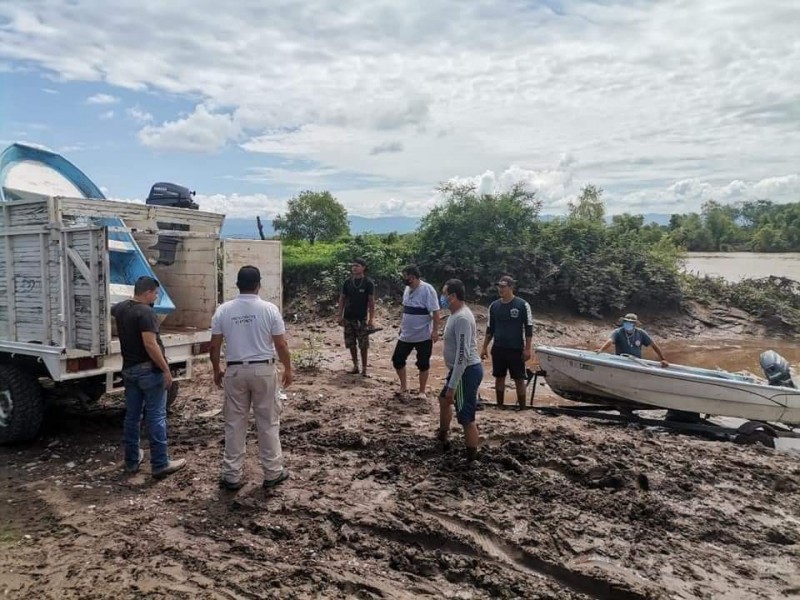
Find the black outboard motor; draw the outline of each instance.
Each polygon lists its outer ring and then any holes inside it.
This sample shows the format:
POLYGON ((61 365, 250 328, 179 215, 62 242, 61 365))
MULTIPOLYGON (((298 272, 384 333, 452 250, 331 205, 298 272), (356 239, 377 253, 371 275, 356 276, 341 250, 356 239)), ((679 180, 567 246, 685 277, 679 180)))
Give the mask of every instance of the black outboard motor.
POLYGON ((182 208, 199 209, 199 205, 194 202, 192 198, 195 194, 195 191, 190 191, 187 187, 165 182, 154 183, 151 189, 150 193, 146 200, 146 204, 151 205, 164 206, 182 208))
POLYGON ((790 367, 788 361, 776 352, 771 349, 762 353, 759 360, 762 369, 771 386, 776 386, 796 388, 792 379, 790 367))
MULTIPOLYGON (((186 187, 166 182, 160 182, 153 185, 146 200, 147 205, 178 208, 199 209, 199 205, 191 198, 195 195, 195 191, 191 191, 186 187)), ((156 245, 149 248, 159 250, 159 256, 156 264, 165 265, 170 265, 174 263, 178 246, 182 241, 180 237, 172 235, 159 235, 156 245)), ((184 223, 156 222, 159 230, 189 231, 190 226, 184 223)))

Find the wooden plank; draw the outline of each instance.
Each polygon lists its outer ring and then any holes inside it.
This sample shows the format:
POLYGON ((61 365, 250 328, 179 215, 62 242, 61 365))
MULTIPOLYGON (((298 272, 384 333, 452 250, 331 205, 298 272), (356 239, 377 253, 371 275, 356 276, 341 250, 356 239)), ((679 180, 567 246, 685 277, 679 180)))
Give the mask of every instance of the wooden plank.
MULTIPOLYGON (((16 323, 15 304, 16 300, 14 290, 14 269, 15 259, 12 238, 6 237, 4 240, 4 246, 6 274, 7 306, 6 322, 7 336, 12 341, 16 341, 16 323)), ((5 223, 10 223, 10 212, 9 203, 4 203, 2 210, 5 223)))
POLYGON ((238 293, 235 283, 239 268, 247 264, 251 264, 257 266, 261 272, 262 280, 259 296, 275 304, 282 310, 282 247, 280 241, 244 240, 234 240, 226 239, 223 244, 223 300, 227 301, 235 297, 238 293))
POLYGON ((157 229, 156 222, 168 222, 189 225, 192 230, 198 231, 219 233, 224 219, 224 215, 199 210, 152 206, 143 204, 110 201, 60 198, 61 210, 65 218, 80 216, 117 216, 123 220, 127 226, 133 229, 157 229))

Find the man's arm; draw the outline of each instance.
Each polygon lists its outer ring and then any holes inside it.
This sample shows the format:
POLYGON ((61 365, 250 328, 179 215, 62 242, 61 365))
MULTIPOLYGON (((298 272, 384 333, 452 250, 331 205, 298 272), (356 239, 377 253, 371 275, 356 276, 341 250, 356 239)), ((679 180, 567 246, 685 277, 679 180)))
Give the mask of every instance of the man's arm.
POLYGON ((160 347, 157 342, 156 332, 148 331, 141 332, 143 344, 148 355, 151 360, 161 371, 164 375, 164 386, 167 390, 172 384, 172 377, 170 369, 165 357, 160 347))
POLYGON ((661 366, 665 368, 669 366, 669 364, 666 360, 660 348, 655 341, 651 341, 651 345, 653 349, 659 358, 661 362, 661 366))
POLYGON ((441 324, 440 310, 436 310, 432 312, 433 316, 433 321, 432 342, 435 343, 439 340, 439 332, 441 324))
POLYGON ((375 310, 374 291, 374 284, 370 287, 370 291, 368 293, 368 326, 373 328, 374 324, 374 314, 375 310))
POLYGON ((213 370, 215 384, 219 387, 222 387, 222 382, 225 372, 220 366, 221 351, 223 342, 223 334, 212 334, 210 342, 210 348, 209 352, 213 370))
POLYGON ((598 354, 603 352, 610 347, 613 343, 614 341, 612 336, 611 338, 607 339, 603 345, 597 350, 598 354))
POLYGON ((453 401, 455 390, 466 368, 467 350, 467 339, 471 334, 469 322, 465 319, 460 319, 455 323, 448 324, 448 327, 454 327, 454 331, 456 342, 456 356, 454 364, 452 368, 451 375, 447 383, 447 390, 445 396, 448 401, 453 401))
POLYGON ((293 377, 291 361, 291 357, 287 342, 285 338, 285 334, 271 336, 280 360, 284 368, 282 380, 282 386, 284 389, 289 387, 293 381, 293 377))
POLYGON ((525 341, 524 360, 526 361, 530 360, 532 347, 533 327, 533 317, 529 302, 525 302, 526 318, 524 329, 525 341))
POLYGON ((493 338, 494 330, 494 322, 492 318, 492 308, 495 303, 491 303, 488 310, 487 323, 487 327, 483 346, 481 352, 481 358, 485 360, 488 356, 488 348, 490 343, 493 338))
POLYGON ((342 293, 340 293, 337 309, 337 323, 341 326, 343 323, 343 318, 345 303, 345 295, 342 293))

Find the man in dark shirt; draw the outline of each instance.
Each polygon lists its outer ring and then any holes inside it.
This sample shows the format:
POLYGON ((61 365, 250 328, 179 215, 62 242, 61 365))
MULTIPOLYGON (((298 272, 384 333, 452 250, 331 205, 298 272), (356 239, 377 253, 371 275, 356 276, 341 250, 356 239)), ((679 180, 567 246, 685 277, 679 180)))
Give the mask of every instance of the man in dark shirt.
POLYGON ((617 355, 627 354, 638 358, 642 358, 642 347, 651 346, 657 355, 661 362, 661 366, 666 368, 670 365, 665 359, 660 347, 655 343, 646 331, 637 327, 639 323, 638 316, 634 313, 627 313, 622 320, 622 326, 614 330, 611 334, 609 338, 597 351, 598 353, 603 352, 613 344, 617 355))
POLYGON ((159 283, 151 277, 143 276, 135 282, 133 300, 126 300, 113 306, 111 313, 115 319, 123 361, 122 377, 125 388, 126 408, 123 435, 125 451, 125 468, 128 473, 138 472, 145 453, 140 449, 140 431, 142 415, 144 410, 149 441, 152 477, 160 479, 183 468, 187 462, 183 459, 169 460, 167 445, 166 400, 168 390, 172 384, 172 377, 159 333, 159 320, 152 307, 158 296, 159 283))
POLYGON ((337 322, 344 327, 344 336, 345 346, 350 350, 353 366, 349 373, 367 375, 367 362, 370 333, 376 330, 374 326, 374 282, 366 276, 367 266, 365 261, 357 257, 353 262, 351 269, 352 275, 343 284, 338 304, 337 322), (360 349, 361 359, 361 371, 359 371, 357 345, 360 349))
POLYGON ((515 383, 518 407, 522 408, 525 404, 526 378, 526 370, 525 363, 530 359, 533 330, 533 319, 530 305, 522 299, 515 296, 513 290, 514 280, 509 276, 502 276, 496 284, 500 297, 490 305, 485 339, 480 358, 487 359, 489 343, 494 340, 491 352, 492 358, 492 371, 495 381, 496 400, 499 407, 504 404, 504 397, 506 374, 508 373, 515 383))

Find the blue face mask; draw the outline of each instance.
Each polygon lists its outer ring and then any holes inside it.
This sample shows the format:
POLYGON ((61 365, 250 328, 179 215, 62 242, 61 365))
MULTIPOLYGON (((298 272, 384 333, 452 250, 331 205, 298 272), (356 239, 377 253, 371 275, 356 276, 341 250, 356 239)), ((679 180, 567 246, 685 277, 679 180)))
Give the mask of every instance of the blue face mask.
POLYGON ((623 327, 625 331, 630 333, 634 330, 635 326, 634 322, 630 322, 626 321, 627 322, 623 322, 623 327))
POLYGON ((439 304, 442 309, 449 309, 449 302, 448 298, 445 294, 441 294, 439 300, 439 304))

